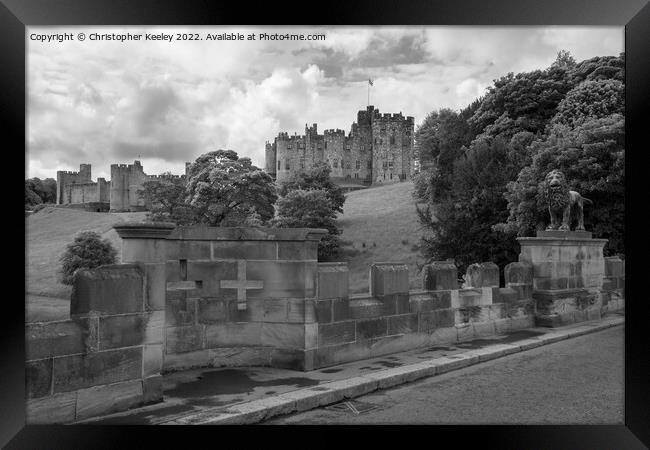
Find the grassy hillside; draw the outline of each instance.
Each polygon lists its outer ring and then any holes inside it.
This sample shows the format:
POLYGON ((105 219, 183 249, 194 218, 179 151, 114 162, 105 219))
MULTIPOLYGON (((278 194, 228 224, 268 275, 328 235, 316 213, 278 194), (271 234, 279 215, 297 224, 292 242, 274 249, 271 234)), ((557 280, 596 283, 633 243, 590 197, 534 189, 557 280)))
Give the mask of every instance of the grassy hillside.
POLYGON ((339 260, 348 262, 350 273, 350 293, 368 292, 369 265, 373 262, 400 261, 408 264, 411 288, 422 287, 416 264, 418 258, 417 245, 422 234, 411 193, 413 188, 411 181, 394 184, 354 191, 347 194, 343 214, 339 216, 339 224, 343 230, 342 239, 351 243, 339 260))
POLYGON ((141 212, 135 213, 99 213, 70 209, 47 207, 40 211, 25 218, 26 222, 26 291, 31 294, 49 297, 69 298, 71 288, 58 282, 59 257, 65 249, 66 245, 72 241, 76 233, 80 231, 94 231, 107 238, 112 242, 118 251, 118 256, 121 251, 121 244, 120 239, 112 228, 114 224, 128 220, 144 220, 146 213, 141 212))

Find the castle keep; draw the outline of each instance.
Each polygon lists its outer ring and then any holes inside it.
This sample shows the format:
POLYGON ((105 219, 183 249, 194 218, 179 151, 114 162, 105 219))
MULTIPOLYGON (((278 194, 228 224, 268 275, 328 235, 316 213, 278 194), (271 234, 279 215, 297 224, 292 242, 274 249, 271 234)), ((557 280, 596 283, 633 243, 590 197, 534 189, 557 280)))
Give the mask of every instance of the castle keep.
MULTIPOLYGON (((107 181, 103 178, 98 178, 96 183, 91 180, 91 164, 81 164, 79 172, 67 171, 57 171, 57 205, 65 205, 97 212, 102 211, 122 212, 127 211, 146 211, 148 207, 139 192, 143 187, 144 182, 159 179, 160 175, 146 175, 139 160, 135 160, 133 164, 111 164, 111 180, 107 181)), ((186 163, 186 174, 176 176, 181 178, 186 176, 190 163, 186 163)))
POLYGON ((380 114, 379 110, 372 105, 358 112, 356 121, 347 135, 340 129, 326 129, 322 135, 317 133, 317 123, 305 128, 305 134, 289 136, 287 132, 280 132, 273 143, 267 142, 265 150, 265 170, 277 181, 287 181, 294 175, 310 169, 317 162, 327 162, 331 168, 331 178, 337 182, 365 184, 398 182, 409 179, 413 173, 412 156, 414 129, 414 120, 412 116, 404 117, 401 113, 391 114, 380 114))

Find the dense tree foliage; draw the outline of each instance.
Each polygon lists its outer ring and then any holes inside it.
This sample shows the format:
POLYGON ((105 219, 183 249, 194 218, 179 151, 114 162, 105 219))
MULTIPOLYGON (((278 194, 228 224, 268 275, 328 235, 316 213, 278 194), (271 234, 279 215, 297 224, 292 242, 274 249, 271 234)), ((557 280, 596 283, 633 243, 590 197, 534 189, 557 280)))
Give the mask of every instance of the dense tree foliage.
POLYGON ((25 180, 25 209, 30 209, 39 204, 46 203, 52 204, 56 203, 56 180, 49 178, 42 180, 36 177, 25 180))
POLYGON ((116 263, 116 259, 117 251, 107 239, 102 239, 100 235, 91 231, 84 231, 77 234, 72 243, 68 244, 65 251, 60 258, 61 266, 60 274, 62 283, 67 284, 72 284, 74 272, 79 269, 92 269, 107 264, 112 264, 116 263))
POLYGON ((277 227, 302 228, 322 228, 328 230, 328 234, 320 240, 318 247, 318 260, 328 260, 337 254, 340 244, 339 239, 340 231, 336 223, 337 210, 328 196, 328 192, 323 189, 317 189, 307 190, 297 189, 290 191, 276 202, 277 216, 271 223, 277 227))
POLYGON ((193 224, 196 220, 196 215, 193 207, 185 202, 186 194, 186 180, 168 172, 163 174, 157 179, 144 182, 141 193, 149 209, 148 215, 151 220, 156 221, 169 221, 181 225, 193 224))
POLYGON ((302 190, 313 190, 311 189, 324 190, 327 194, 328 198, 336 211, 342 213, 345 200, 345 196, 342 189, 330 179, 331 168, 326 162, 317 162, 310 170, 297 174, 290 180, 281 184, 279 191, 280 196, 285 196, 291 191, 299 189, 302 190))
POLYGON ((272 179, 267 173, 252 164, 249 158, 239 158, 236 152, 231 150, 217 150, 199 156, 190 167, 187 181, 185 202, 193 208, 196 222, 214 226, 233 226, 249 219, 263 224, 274 216, 274 204, 277 199, 276 189, 272 179))
POLYGON ((484 96, 459 113, 447 110, 431 113, 418 129, 416 136, 421 155, 433 163, 416 177, 414 195, 427 206, 418 207, 421 222, 429 231, 423 240, 423 254, 432 259, 454 258, 462 271, 468 263, 491 260, 502 266, 517 258, 516 236, 531 235, 548 222, 548 214, 539 194, 546 173, 552 169, 562 169, 572 187, 595 203, 585 209, 585 226, 597 236, 609 239, 606 252, 623 252, 624 224, 623 196, 624 190, 624 54, 617 57, 599 57, 576 63, 568 52, 560 52, 555 62, 548 69, 507 75, 495 81, 484 96))

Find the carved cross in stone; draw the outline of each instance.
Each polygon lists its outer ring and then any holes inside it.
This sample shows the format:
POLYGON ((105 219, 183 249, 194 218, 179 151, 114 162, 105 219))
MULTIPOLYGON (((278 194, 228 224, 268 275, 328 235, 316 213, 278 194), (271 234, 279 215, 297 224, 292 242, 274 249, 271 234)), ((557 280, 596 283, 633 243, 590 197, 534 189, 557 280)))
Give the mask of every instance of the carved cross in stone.
POLYGON ((220 280, 220 288, 231 289, 237 289, 237 310, 247 310, 246 297, 246 289, 263 289, 263 280, 246 280, 246 260, 239 260, 237 263, 237 280, 220 280))

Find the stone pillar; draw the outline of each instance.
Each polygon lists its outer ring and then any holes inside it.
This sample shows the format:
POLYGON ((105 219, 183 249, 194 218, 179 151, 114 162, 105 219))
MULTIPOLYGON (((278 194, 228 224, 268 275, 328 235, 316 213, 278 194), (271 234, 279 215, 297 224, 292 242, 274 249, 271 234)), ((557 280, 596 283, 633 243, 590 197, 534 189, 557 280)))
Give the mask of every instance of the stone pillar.
POLYGON ((145 344, 143 350, 143 385, 150 398, 162 398, 162 381, 161 374, 163 365, 165 313, 166 279, 166 238, 176 227, 175 223, 159 222, 128 222, 113 226, 122 240, 122 263, 139 263, 145 272, 145 295, 146 303, 143 308, 151 314, 146 326, 145 335, 145 344))
POLYGON ((371 296, 381 300, 384 306, 384 315, 404 314, 409 312, 409 278, 407 265, 401 262, 375 262, 370 267, 369 287, 371 296))
POLYGON ((457 268, 453 261, 434 261, 424 267, 423 276, 423 289, 428 290, 451 290, 458 289, 458 285, 457 268))
POLYGON ((538 326, 554 327, 587 320, 592 320, 601 318, 602 291, 605 268, 603 249, 607 239, 593 239, 590 232, 576 231, 539 231, 536 237, 517 238, 521 246, 520 261, 530 263, 533 267, 533 298, 535 302, 535 319, 538 326))

